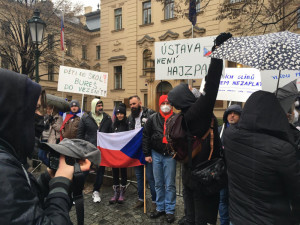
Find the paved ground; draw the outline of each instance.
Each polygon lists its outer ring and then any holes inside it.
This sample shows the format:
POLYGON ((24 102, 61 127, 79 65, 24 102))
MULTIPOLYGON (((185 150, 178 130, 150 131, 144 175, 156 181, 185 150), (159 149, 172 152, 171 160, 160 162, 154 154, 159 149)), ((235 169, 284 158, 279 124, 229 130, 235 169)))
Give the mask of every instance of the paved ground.
MULTIPOLYGON (((129 185, 126 192, 126 199, 124 204, 109 204, 109 200, 112 196, 113 192, 112 187, 108 186, 102 186, 100 195, 102 201, 99 203, 93 203, 92 198, 92 188, 90 183, 84 190, 85 194, 84 198, 85 210, 85 225, 111 224, 109 225, 128 224, 132 225, 135 224, 141 224, 145 225, 150 224, 155 224, 160 225, 167 224, 165 216, 163 216, 157 219, 150 219, 149 216, 150 206, 151 202, 150 197, 150 192, 147 188, 147 213, 144 215, 143 208, 137 209, 132 209, 137 199, 137 191, 136 187, 132 184, 129 185)), ((175 211, 176 221, 172 224, 177 224, 178 220, 183 216, 183 200, 181 196, 177 196, 176 207, 176 213, 175 211)), ((75 209, 73 206, 70 213, 71 219, 74 224, 77 224, 75 209)))

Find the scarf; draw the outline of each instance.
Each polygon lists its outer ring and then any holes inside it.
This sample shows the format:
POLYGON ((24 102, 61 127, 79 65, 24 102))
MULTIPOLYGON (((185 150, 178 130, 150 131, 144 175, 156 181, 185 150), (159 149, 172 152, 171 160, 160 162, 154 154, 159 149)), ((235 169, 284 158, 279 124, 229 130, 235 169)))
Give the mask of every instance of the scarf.
MULTIPOLYGON (((164 118, 164 129, 163 134, 164 136, 162 142, 163 143, 167 144, 168 143, 167 139, 165 135, 166 131, 166 123, 168 119, 173 113, 173 109, 171 109, 171 110, 168 114, 164 114, 161 110, 160 108, 159 111, 160 115, 164 118)), ((166 95, 162 95, 159 100, 159 108, 163 102, 168 101, 167 97, 169 96, 166 95)))

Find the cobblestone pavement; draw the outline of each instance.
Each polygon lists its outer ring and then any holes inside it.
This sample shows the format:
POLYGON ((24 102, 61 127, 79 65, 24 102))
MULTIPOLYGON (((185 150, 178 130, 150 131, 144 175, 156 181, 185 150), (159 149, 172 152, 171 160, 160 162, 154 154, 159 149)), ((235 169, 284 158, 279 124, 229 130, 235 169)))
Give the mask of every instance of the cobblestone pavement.
MULTIPOLYGON (((102 186, 100 193, 101 199, 101 203, 94 203, 92 200, 92 186, 88 185, 85 189, 84 201, 85 213, 85 225, 111 224, 109 225, 128 224, 132 225, 137 224, 144 224, 142 225, 155 224, 160 225, 167 224, 165 215, 155 219, 149 219, 151 201, 150 196, 150 192, 147 188, 147 199, 146 203, 147 207, 147 212, 148 213, 144 214, 144 208, 134 209, 133 207, 137 200, 137 190, 134 184, 130 184, 127 189, 125 197, 126 197, 124 204, 109 204, 109 199, 113 196, 113 191, 111 186, 102 186)), ((176 203, 176 209, 175 213, 176 221, 172 224, 177 224, 178 220, 183 216, 183 200, 181 196, 177 196, 176 203)), ((70 213, 71 219, 74 224, 75 225, 77 224, 76 216, 75 207, 73 206, 70 213)))

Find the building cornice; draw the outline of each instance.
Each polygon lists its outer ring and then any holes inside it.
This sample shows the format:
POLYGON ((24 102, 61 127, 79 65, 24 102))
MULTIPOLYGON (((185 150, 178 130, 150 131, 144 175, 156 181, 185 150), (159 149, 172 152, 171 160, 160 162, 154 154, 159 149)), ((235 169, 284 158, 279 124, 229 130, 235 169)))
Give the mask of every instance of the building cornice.
POLYGON ((109 58, 108 61, 111 62, 125 60, 128 58, 124 55, 120 55, 118 56, 114 56, 109 58))
POLYGON ((137 41, 137 44, 141 45, 145 42, 147 42, 151 43, 155 42, 155 38, 148 36, 150 35, 145 35, 143 38, 137 41))
POLYGON ((177 33, 171 32, 173 31, 168 30, 166 33, 159 37, 160 40, 163 41, 167 39, 169 37, 174 40, 178 38, 179 34, 177 33))
MULTIPOLYGON (((204 28, 199 28, 198 26, 194 26, 193 28, 194 34, 198 34, 201 35, 205 33, 206 31, 206 29, 204 28)), ((188 29, 187 31, 183 32, 183 35, 186 37, 190 37, 192 34, 192 28, 188 29)))

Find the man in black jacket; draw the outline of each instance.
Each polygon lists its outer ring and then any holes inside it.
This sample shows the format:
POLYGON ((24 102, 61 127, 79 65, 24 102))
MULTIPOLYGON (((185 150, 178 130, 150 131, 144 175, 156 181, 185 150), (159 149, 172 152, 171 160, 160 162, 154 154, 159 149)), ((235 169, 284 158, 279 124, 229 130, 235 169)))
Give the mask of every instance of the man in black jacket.
POLYGON ((296 156, 296 148, 294 140, 290 132, 290 126, 286 115, 284 111, 273 93, 259 91, 252 94, 247 101, 245 105, 238 125, 228 127, 224 135, 225 158, 228 170, 229 203, 229 212, 230 220, 233 225, 241 224, 246 225, 262 224, 269 225, 286 225, 299 224, 300 220, 300 166, 296 156))
MULTIPOLYGON (((91 101, 91 112, 83 115, 80 121, 79 126, 77 133, 77 138, 82 139, 88 141, 93 144, 97 147, 97 131, 107 133, 112 133, 112 121, 110 116, 103 111, 103 101, 96 98, 91 101)), ((93 193, 92 197, 94 202, 101 202, 99 191, 103 182, 103 177, 105 170, 105 166, 99 166, 97 171, 96 180, 94 184, 93 193)))
POLYGON ((40 100, 38 101, 41 91, 40 85, 33 82, 26 76, 8 70, 0 69, 0 102, 1 106, 0 115, 0 166, 1 170, 0 177, 1 182, 0 191, 0 224, 8 224, 12 225, 27 224, 71 224, 69 215, 69 211, 72 205, 70 200, 69 193, 74 170, 74 166, 70 166, 65 163, 64 157, 61 157, 59 167, 53 179, 47 172, 42 174, 38 182, 32 175, 25 170, 24 166, 27 157, 31 157, 34 147, 34 143, 35 129, 34 125, 36 117, 44 120, 42 116, 37 114, 42 108, 40 100))
POLYGON ((176 161, 168 152, 166 145, 168 143, 165 135, 166 129, 166 121, 173 115, 173 111, 171 106, 167 98, 167 95, 162 95, 159 100, 159 106, 160 108, 159 113, 155 113, 150 116, 144 128, 143 135, 143 149, 146 161, 153 164, 153 171, 155 182, 156 200, 156 204, 157 208, 154 212, 150 214, 150 218, 156 218, 166 214, 168 223, 172 223, 175 219, 176 191, 175 179, 176 175, 176 161))
MULTIPOLYGON (((128 120, 129 130, 138 129, 144 126, 147 120, 150 116, 151 114, 155 113, 154 111, 145 107, 142 107, 142 103, 139 97, 140 96, 134 95, 129 98, 129 103, 131 110, 131 115, 129 115, 128 120)), ((137 166, 136 168, 135 166, 135 171, 137 179, 138 189, 138 198, 139 198, 134 207, 134 208, 138 208, 143 207, 144 203, 144 175, 143 166, 137 166)), ((154 212, 156 207, 155 200, 156 202, 155 184, 153 175, 153 171, 152 164, 150 163, 146 163, 146 174, 147 180, 149 184, 152 198, 152 203, 151 212, 154 212)))

